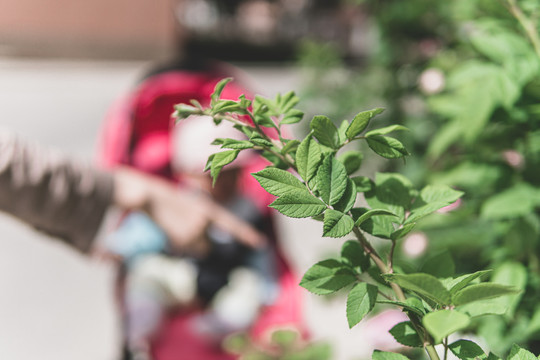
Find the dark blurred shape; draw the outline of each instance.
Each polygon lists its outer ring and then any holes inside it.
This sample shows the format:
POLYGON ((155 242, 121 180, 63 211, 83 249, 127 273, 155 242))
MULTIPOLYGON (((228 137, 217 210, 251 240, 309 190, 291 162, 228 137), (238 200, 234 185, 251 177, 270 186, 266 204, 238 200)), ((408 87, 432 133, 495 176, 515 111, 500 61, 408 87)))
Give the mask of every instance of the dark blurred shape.
POLYGON ((180 44, 185 54, 194 54, 226 61, 261 62, 289 61, 295 59, 300 42, 306 39, 335 43, 344 55, 350 53, 350 45, 353 34, 353 22, 359 20, 357 16, 350 12, 352 8, 343 1, 297 0, 236 0, 232 1, 212 0, 186 0, 177 4, 176 16, 180 29, 180 44))
POLYGON ((142 0, 107 0, 84 1, 50 0, 45 3, 37 0, 24 0, 16 1, 0 0, 0 55, 19 56, 134 59, 163 59, 180 49, 183 53, 192 52, 220 60, 251 62, 267 62, 295 60, 298 42, 307 39, 335 43, 344 55, 351 54, 362 17, 351 1, 337 0, 328 1, 322 0, 158 0, 150 2, 142 0))

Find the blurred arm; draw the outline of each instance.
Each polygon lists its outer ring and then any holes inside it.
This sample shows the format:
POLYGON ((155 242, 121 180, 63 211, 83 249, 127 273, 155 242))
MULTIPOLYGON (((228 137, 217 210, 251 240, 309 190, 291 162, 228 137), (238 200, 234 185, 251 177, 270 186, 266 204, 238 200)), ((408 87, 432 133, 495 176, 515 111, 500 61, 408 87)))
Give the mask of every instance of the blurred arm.
POLYGON ((49 234, 60 238, 82 251, 88 251, 113 197, 113 177, 109 174, 98 171, 87 163, 77 163, 54 151, 24 142, 9 132, 0 131, 0 209, 49 234))
POLYGON ((110 173, 98 171, 88 163, 78 163, 60 153, 24 142, 8 132, 0 132, 0 210, 9 213, 38 229, 59 238, 82 251, 88 251, 100 226, 107 209, 111 205, 115 205, 124 210, 136 210, 145 211, 167 234, 173 246, 182 249, 188 249, 203 240, 206 227, 212 223, 230 233, 248 246, 256 247, 264 244, 264 237, 252 227, 209 199, 177 188, 165 181, 125 167, 117 168, 110 173))

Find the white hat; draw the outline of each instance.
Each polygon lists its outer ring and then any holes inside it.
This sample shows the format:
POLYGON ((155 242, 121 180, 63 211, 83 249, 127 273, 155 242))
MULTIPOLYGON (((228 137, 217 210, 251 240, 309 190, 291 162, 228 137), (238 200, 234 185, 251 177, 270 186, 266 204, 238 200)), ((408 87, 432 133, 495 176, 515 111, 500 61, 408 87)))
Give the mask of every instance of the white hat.
MULTIPOLYGON (((220 149, 220 145, 210 145, 217 138, 230 138, 238 140, 246 140, 245 135, 233 127, 232 123, 224 120, 220 125, 216 126, 210 116, 190 116, 178 124, 173 131, 172 154, 172 167, 175 172, 186 173, 202 173, 210 155, 224 150, 220 149)), ((253 153, 253 151, 243 150, 234 162, 227 166, 239 167, 246 163, 253 153)))

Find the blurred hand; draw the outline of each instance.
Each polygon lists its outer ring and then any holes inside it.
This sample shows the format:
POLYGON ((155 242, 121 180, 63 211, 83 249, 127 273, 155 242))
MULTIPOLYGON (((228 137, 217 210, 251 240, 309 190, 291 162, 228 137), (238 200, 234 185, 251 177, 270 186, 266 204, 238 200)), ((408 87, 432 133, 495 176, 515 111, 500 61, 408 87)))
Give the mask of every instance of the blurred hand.
POLYGON ((265 243, 265 237, 250 225, 239 218, 209 198, 177 187, 161 179, 134 170, 126 167, 120 167, 114 171, 115 186, 114 195, 114 203, 121 208, 128 210, 143 210, 166 232, 173 247, 182 251, 189 251, 204 248, 206 239, 205 232, 208 226, 212 224, 229 233, 240 242, 252 248, 262 247, 265 243))

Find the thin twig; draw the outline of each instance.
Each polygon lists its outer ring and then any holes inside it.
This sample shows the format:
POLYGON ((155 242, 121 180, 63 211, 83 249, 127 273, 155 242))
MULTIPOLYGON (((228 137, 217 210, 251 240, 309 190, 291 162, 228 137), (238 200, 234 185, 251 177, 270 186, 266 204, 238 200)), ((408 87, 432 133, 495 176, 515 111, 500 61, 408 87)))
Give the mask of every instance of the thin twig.
POLYGON ((397 242, 396 240, 392 240, 392 244, 388 255, 388 269, 389 273, 393 273, 394 272, 393 267, 393 261, 394 253, 397 242))
POLYGON ((507 0, 507 7, 509 11, 518 21, 523 28, 529 40, 532 44, 537 55, 540 59, 540 37, 535 25, 533 21, 526 16, 516 2, 516 0, 507 0))
MULTIPOLYGON (((387 266, 377 252, 367 240, 358 227, 354 227, 353 230, 365 252, 368 254, 378 267, 382 274, 390 274, 389 270, 387 266)), ((395 294, 398 300, 403 301, 407 300, 400 286, 393 282, 389 282, 391 287, 395 294)))
MULTIPOLYGON (((358 227, 354 227, 353 230, 366 254, 368 254, 378 267, 382 274, 389 274, 390 270, 379 255, 362 233, 358 227)), ((431 360, 438 360, 440 359, 430 339, 421 330, 421 325, 412 317, 410 317, 412 323, 419 336, 424 337, 424 347, 431 360)), ((403 302, 407 300, 401 288, 397 283, 389 282, 392 289, 398 299, 403 302)))
POLYGON ((394 299, 390 296, 384 293, 380 290, 378 290, 379 295, 380 295, 387 299, 388 300, 393 301, 394 299))

